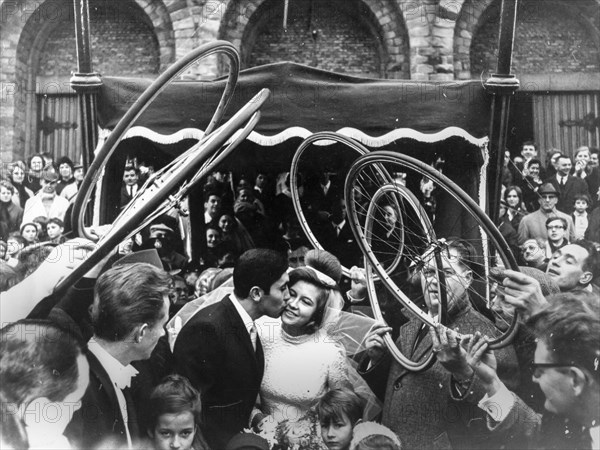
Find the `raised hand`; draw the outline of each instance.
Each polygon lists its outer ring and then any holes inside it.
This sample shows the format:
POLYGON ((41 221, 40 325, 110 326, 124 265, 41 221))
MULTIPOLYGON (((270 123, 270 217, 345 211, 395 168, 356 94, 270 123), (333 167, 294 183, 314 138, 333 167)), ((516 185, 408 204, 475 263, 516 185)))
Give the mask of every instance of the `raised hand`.
POLYGON ((485 387, 488 395, 492 395, 497 391, 498 387, 501 382, 497 374, 497 361, 493 351, 489 349, 487 337, 482 336, 480 332, 476 332, 469 341, 467 347, 467 362, 481 381, 485 387))
POLYGON ((467 352, 461 345, 461 337, 454 331, 440 324, 435 327, 429 327, 429 331, 433 345, 433 351, 436 355, 437 359, 442 365, 447 370, 459 380, 464 380, 469 378, 473 375, 473 370, 469 365, 467 361, 467 352))
POLYGON ((366 277, 364 269, 354 266, 350 269, 351 289, 350 294, 352 298, 357 299, 361 299, 365 298, 366 294, 366 277))
POLYGON ((541 310, 547 303, 547 302, 541 291, 541 287, 538 281, 531 277, 523 274, 519 272, 507 269, 494 276, 502 278, 502 285, 499 289, 505 301, 516 308, 527 317, 531 316, 541 310))
POLYGON ((392 332, 392 328, 381 322, 376 322, 373 326, 365 339, 365 345, 367 353, 373 365, 380 361, 387 351, 383 338, 384 334, 392 332))

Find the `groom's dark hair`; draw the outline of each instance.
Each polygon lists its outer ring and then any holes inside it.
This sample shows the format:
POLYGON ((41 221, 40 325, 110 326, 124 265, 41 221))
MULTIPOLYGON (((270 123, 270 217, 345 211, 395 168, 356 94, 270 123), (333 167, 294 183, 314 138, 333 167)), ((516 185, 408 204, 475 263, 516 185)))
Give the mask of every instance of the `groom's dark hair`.
POLYGON ((264 291, 268 293, 272 284, 276 282, 284 273, 288 267, 287 259, 283 254, 273 250, 267 249, 252 249, 243 253, 238 259, 235 265, 233 273, 234 293, 237 297, 242 298, 248 297, 250 290, 253 286, 258 286, 264 291))

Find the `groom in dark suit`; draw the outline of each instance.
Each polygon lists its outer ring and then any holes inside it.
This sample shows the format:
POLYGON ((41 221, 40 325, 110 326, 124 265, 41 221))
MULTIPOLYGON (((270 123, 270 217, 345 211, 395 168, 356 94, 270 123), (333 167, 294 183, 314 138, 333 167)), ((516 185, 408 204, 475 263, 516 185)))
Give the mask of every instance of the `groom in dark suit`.
POLYGON ((288 289, 287 260, 283 255, 271 250, 253 249, 242 254, 235 266, 233 275, 234 292, 220 301, 201 310, 187 322, 178 335, 174 348, 177 372, 187 377, 201 393, 202 401, 203 422, 201 426, 203 434, 211 448, 222 449, 235 434, 250 426, 248 421, 259 392, 264 369, 264 356, 254 321, 263 316, 276 318, 280 316, 290 297, 288 289))

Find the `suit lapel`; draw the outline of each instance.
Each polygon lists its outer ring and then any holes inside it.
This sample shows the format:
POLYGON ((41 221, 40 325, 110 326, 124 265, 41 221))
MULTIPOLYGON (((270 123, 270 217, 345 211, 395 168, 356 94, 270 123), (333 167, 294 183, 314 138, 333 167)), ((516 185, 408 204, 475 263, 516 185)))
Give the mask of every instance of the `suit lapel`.
POLYGON ((411 354, 411 359, 414 361, 419 361, 425 354, 431 350, 432 346, 431 336, 430 338, 428 326, 425 325, 423 328, 419 327, 418 329, 423 331, 420 333, 416 333, 416 338, 414 342, 414 348, 411 354))
MULTIPOLYGON (((228 295, 222 302, 226 310, 226 317, 229 319, 231 328, 235 330, 234 334, 240 345, 248 352, 252 360, 257 364, 257 368, 262 373, 262 367, 259 368, 257 357, 258 349, 258 343, 257 346, 257 352, 255 352, 248 332, 247 331, 246 326, 228 295)), ((261 356, 262 354, 262 344, 261 346, 261 356)), ((257 337, 257 344, 259 340, 257 337)))
MULTIPOLYGON (((121 409, 116 395, 115 388, 109 376, 104 368, 92 352, 88 351, 87 353, 87 357, 92 374, 99 380, 99 390, 103 390, 107 395, 111 407, 111 411, 120 411, 121 409)), ((124 427, 124 425, 121 414, 118 414, 114 420, 124 427)))

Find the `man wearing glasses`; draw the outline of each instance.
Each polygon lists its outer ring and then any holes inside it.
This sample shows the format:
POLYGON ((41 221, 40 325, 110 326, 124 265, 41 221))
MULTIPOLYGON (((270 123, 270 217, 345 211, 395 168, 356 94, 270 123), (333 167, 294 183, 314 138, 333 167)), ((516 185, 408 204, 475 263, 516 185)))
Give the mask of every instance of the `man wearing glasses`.
POLYGON ((546 254, 551 255, 556 251, 569 243, 568 239, 566 237, 568 223, 561 217, 552 217, 547 219, 546 224, 548 239, 546 249, 546 254))
POLYGON ((548 304, 528 320, 527 325, 537 338, 534 361, 531 367, 533 381, 538 384, 545 396, 544 413, 536 412, 506 387, 497 376, 495 354, 488 349, 487 340, 478 333, 467 344, 466 358, 485 388, 486 394, 478 404, 486 411, 488 428, 494 432, 500 440, 497 445, 506 445, 511 448, 557 448, 600 449, 600 339, 600 310, 596 295, 582 291, 557 294, 548 298, 548 304))
POLYGON ((518 232, 518 244, 521 245, 528 239, 539 239, 548 240, 548 233, 546 227, 547 220, 552 217, 559 217, 565 220, 567 224, 567 235, 569 241, 573 241, 575 237, 573 222, 572 218, 568 215, 556 209, 559 196, 557 189, 550 183, 546 183, 539 188, 538 192, 539 196, 538 201, 540 205, 538 210, 523 217, 519 225, 518 232))
POLYGON ((546 271, 548 261, 546 251, 546 242, 539 239, 527 239, 520 247, 522 259, 526 266, 536 268, 544 272, 546 271))
MULTIPOLYGON (((487 448, 494 444, 488 431, 483 425, 484 414, 474 405, 483 394, 476 382, 473 371, 466 362, 446 369, 441 361, 446 358, 439 353, 432 366, 421 372, 411 372, 394 360, 383 343, 383 336, 392 329, 383 323, 377 323, 364 340, 367 356, 359 366, 359 372, 378 396, 384 399, 382 423, 402 437, 403 445, 409 448, 487 448)), ((469 291, 478 271, 476 252, 469 242, 461 240, 449 240, 447 249, 441 256, 447 294, 447 327, 464 335, 474 333, 478 330, 490 336, 495 336, 497 331, 493 324, 477 311, 472 304, 469 291)), ((433 338, 435 333, 417 318, 411 315, 408 322, 401 326, 396 344, 404 355, 414 361, 421 361, 431 350, 439 352, 433 338)), ((428 313, 434 317, 440 315, 440 298, 441 288, 435 275, 437 267, 433 258, 429 256, 421 273, 421 286, 428 313)), ((518 366, 514 348, 510 345, 499 350, 497 367, 501 377, 510 385, 516 388, 518 381, 518 366)), ((352 292, 352 298, 361 298, 366 295, 366 282, 352 292)))

